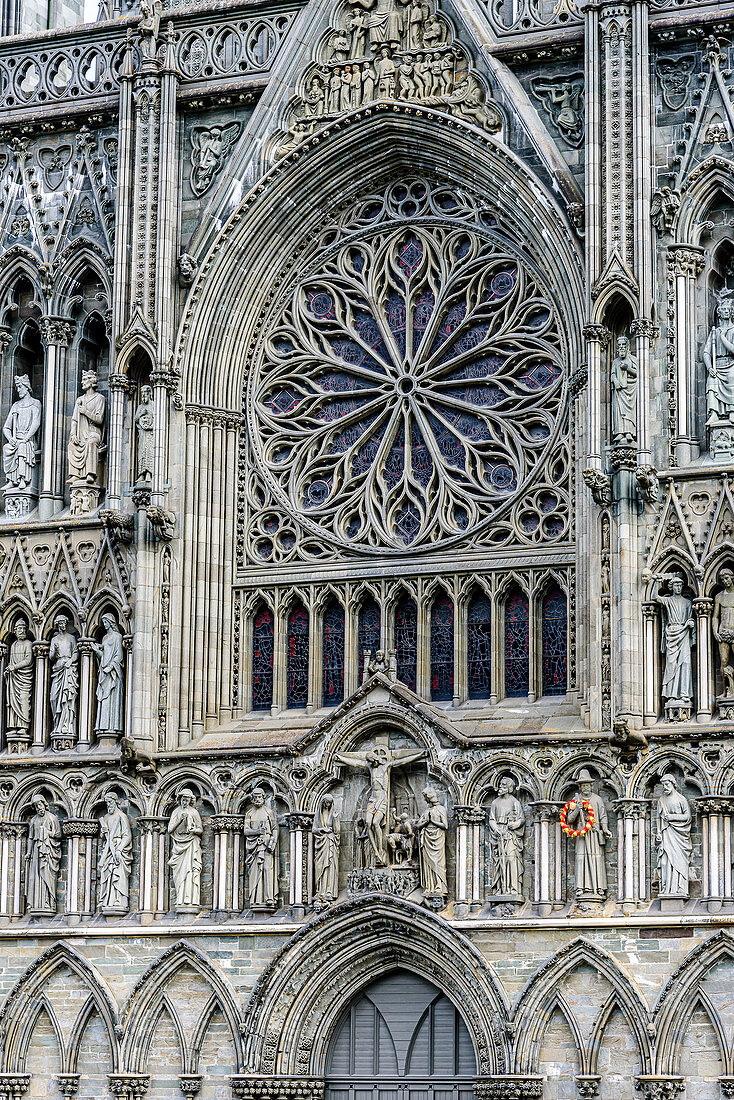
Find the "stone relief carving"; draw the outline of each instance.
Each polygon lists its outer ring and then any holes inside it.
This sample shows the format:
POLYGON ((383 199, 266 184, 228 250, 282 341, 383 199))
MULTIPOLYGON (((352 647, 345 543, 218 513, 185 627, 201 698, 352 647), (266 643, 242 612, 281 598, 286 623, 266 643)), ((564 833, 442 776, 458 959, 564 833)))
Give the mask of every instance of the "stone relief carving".
POLYGON ((93 641, 92 648, 98 659, 97 710, 95 728, 99 741, 116 743, 123 734, 124 686, 124 652, 123 639, 113 614, 104 614, 101 621, 106 631, 100 644, 93 641))
POLYGON ((336 24, 313 65, 307 69, 300 83, 302 93, 292 101, 288 111, 285 133, 277 147, 277 155, 283 156, 326 122, 340 115, 375 102, 395 99, 416 102, 453 113, 491 132, 500 131, 502 124, 501 115, 490 99, 483 78, 475 72, 467 54, 455 41, 450 23, 425 0, 354 0, 349 4, 339 6, 336 16, 336 24))
POLYGON ((661 235, 672 231, 677 212, 680 206, 681 198, 680 193, 665 185, 653 194, 651 205, 651 219, 657 231, 661 235))
POLYGON ((6 514, 13 516, 23 516, 34 508, 37 497, 37 491, 32 484, 39 454, 38 437, 41 421, 41 402, 32 396, 30 379, 24 374, 15 377, 15 388, 19 397, 11 407, 3 428, 3 434, 6 441, 3 447, 3 469, 6 476, 6 484, 4 488, 6 514))
POLYGON ((578 792, 574 797, 566 818, 568 825, 575 829, 581 829, 586 823, 586 814, 580 799, 587 801, 593 808, 594 821, 588 832, 574 838, 575 852, 575 889, 577 901, 601 901, 607 894, 607 878, 605 854, 607 840, 613 838, 608 826, 607 810, 603 799, 594 790, 594 776, 584 767, 577 776, 578 792))
POLYGON ((99 905, 100 911, 110 915, 127 913, 129 906, 129 881, 133 858, 132 835, 129 818, 120 805, 119 795, 110 791, 105 798, 107 811, 100 819, 100 849, 98 857, 99 893, 99 905))
POLYGON ((690 863, 692 847, 691 838, 692 813, 687 799, 679 792, 676 777, 666 773, 661 780, 663 791, 657 803, 658 833, 655 839, 658 853, 660 884, 660 897, 680 899, 688 897, 689 891, 690 863))
POLYGON ((83 371, 82 376, 82 394, 76 401, 72 418, 68 450, 68 459, 71 502, 70 510, 73 515, 82 515, 96 510, 99 504, 100 492, 101 456, 104 449, 103 440, 106 406, 106 397, 97 391, 97 377, 95 371, 83 371))
POLYGON ((31 819, 28 830, 25 867, 25 888, 28 913, 32 915, 45 915, 54 914, 57 909, 56 890, 58 873, 61 859, 61 825, 58 817, 51 811, 45 798, 39 795, 31 801, 36 812, 31 819))
POLYGON ((676 111, 681 109, 687 101, 690 84, 694 73, 695 61, 695 55, 685 55, 677 57, 658 57, 656 64, 656 70, 660 85, 664 104, 671 110, 676 111))
POLYGON ((680 576, 655 575, 651 600, 657 602, 663 610, 664 623, 661 644, 665 657, 665 665, 661 693, 663 698, 666 719, 672 721, 688 721, 691 716, 693 685, 692 674, 692 647, 695 643, 695 625, 691 600, 683 595, 684 581, 680 576), (668 581, 671 594, 661 595, 659 591, 660 584, 668 581))
POLYGON ((584 141, 584 78, 582 72, 552 78, 544 77, 536 77, 531 80, 530 85, 533 96, 540 101, 560 135, 572 146, 579 147, 584 141))
POLYGON ((252 791, 250 805, 243 822, 243 832, 245 839, 245 853, 248 905, 253 911, 273 911, 278 906, 278 823, 276 814, 266 803, 266 792, 260 786, 252 791))
POLYGON ((185 788, 179 792, 176 805, 171 814, 167 829, 170 839, 170 852, 168 863, 171 872, 175 896, 175 910, 179 913, 191 913, 198 912, 200 908, 201 876, 202 868, 202 848, 201 839, 203 832, 203 826, 200 814, 196 807, 196 797, 192 790, 185 788))
POLYGON ((583 477, 584 481, 591 491, 592 497, 595 503, 601 506, 608 506, 612 501, 612 497, 611 480, 609 476, 601 471, 590 468, 583 471, 583 477))
POLYGON ((243 125, 239 122, 232 122, 223 126, 195 127, 190 134, 191 149, 190 160, 191 164, 190 183, 191 189, 196 197, 202 197, 211 186, 216 176, 221 170, 241 132, 243 125))
POLYGON ((30 739, 34 657, 32 642, 28 636, 27 623, 19 617, 14 626, 14 640, 9 647, 6 669, 4 673, 5 690, 6 730, 9 745, 15 742, 19 744, 30 739))
POLYGON ((153 403, 153 391, 151 385, 142 385, 140 393, 140 402, 136 409, 134 419, 136 430, 137 443, 136 452, 136 471, 138 484, 149 485, 152 479, 154 452, 154 426, 153 403))
POLYGON ((316 898, 321 903, 333 902, 338 894, 339 842, 339 820, 334 807, 334 798, 330 795, 325 795, 322 799, 312 829, 314 840, 314 873, 316 898))
POLYGON ((336 758, 339 763, 349 766, 368 770, 370 778, 370 791, 365 813, 365 823, 370 850, 369 859, 369 866, 384 867, 388 864, 387 841, 387 833, 390 821, 391 807, 390 782, 392 770, 397 767, 404 767, 423 758, 425 754, 422 750, 392 750, 383 745, 379 745, 367 751, 359 753, 355 752, 339 753, 336 758))
POLYGON ((51 639, 49 650, 49 660, 51 667, 50 703, 53 718, 52 739, 54 747, 67 749, 73 747, 76 736, 79 684, 79 655, 76 637, 68 630, 69 622, 67 615, 61 614, 54 620, 55 632, 51 639))
POLYGON ((620 336, 617 342, 617 355, 613 360, 610 373, 610 381, 612 393, 612 437, 614 445, 634 443, 637 437, 637 382, 639 366, 637 358, 631 353, 629 339, 625 336, 620 336))
POLYGON ((492 857, 492 874, 491 887, 493 896, 497 901, 523 901, 523 861, 525 814, 522 805, 515 795, 515 784, 511 776, 504 776, 499 783, 497 796, 491 803, 488 819, 488 828, 492 857))

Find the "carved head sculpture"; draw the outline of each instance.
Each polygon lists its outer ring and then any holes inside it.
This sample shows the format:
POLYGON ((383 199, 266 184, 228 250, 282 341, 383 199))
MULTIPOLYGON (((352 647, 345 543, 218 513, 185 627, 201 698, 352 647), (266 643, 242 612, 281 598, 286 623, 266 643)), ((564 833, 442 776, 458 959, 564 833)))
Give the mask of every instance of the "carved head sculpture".
POLYGON ((29 395, 31 391, 31 383, 29 377, 26 375, 17 375, 15 378, 15 386, 21 399, 29 395))
POLYGON ((63 634, 67 632, 69 621, 67 615, 61 612, 54 620, 54 626, 57 632, 63 634))
POLYGON ((264 806, 266 799, 266 795, 264 790, 257 786, 252 792, 251 799, 254 806, 258 808, 264 806))
POLYGON ((147 404, 151 403, 153 398, 153 394, 152 387, 146 384, 141 387, 140 394, 140 399, 143 404, 147 404))
POLYGON ((108 632, 115 632, 117 629, 117 625, 115 617, 111 613, 107 613, 102 616, 102 623, 108 632))
POLYGON ((108 812, 112 813, 118 808, 119 800, 118 796, 115 792, 109 791, 105 797, 105 801, 108 812))
POLYGON ((617 349, 619 357, 626 358, 629 353, 629 340, 627 336, 620 336, 617 341, 617 349))
POLYGON ((513 794, 515 790, 515 783, 511 776, 505 775, 500 779, 498 787, 498 792, 500 795, 513 794))
POLYGON ((577 780, 581 794, 585 796, 592 793, 593 789, 594 777, 587 768, 582 768, 577 776, 577 780))
POLYGON ((719 579, 726 590, 731 590, 734 585, 734 573, 731 569, 725 568, 720 571, 719 579))
POLYGON ((192 790, 184 787, 179 793, 178 798, 179 805, 183 807, 194 806, 196 802, 196 796, 192 790))
POLYGON ((91 370, 85 370, 82 374, 81 384, 84 391, 95 390, 97 383, 97 379, 96 372, 91 370))
POLYGON ((331 810, 334 805, 334 799, 329 793, 323 796, 321 803, 321 810, 331 810))
POLYGON ((47 802, 42 795, 38 794, 32 798, 32 805, 40 816, 44 816, 48 808, 47 802))
POLYGON ((677 791, 678 789, 677 781, 674 775, 669 773, 662 776, 661 783, 663 790, 665 794, 671 794, 677 791))
POLYGON ((378 764, 387 762, 388 756, 388 750, 383 746, 376 746, 376 747, 368 751, 366 755, 367 762, 378 764))
POLYGON ((15 637, 19 640, 24 640, 27 635, 27 625, 24 619, 20 618, 15 622, 14 629, 15 637))
POLYGON ((423 791, 423 796, 426 801, 430 805, 435 805, 438 801, 438 797, 437 793, 434 788, 430 787, 426 787, 423 791))
POLYGON ((675 575, 670 578, 670 590, 674 595, 679 596, 682 594, 684 585, 684 580, 681 576, 675 575))

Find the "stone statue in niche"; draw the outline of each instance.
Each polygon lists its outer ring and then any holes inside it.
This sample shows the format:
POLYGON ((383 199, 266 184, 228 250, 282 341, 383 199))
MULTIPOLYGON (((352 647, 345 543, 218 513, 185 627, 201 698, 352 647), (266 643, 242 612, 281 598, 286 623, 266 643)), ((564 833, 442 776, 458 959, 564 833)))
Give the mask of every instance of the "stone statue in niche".
POLYGON ((414 823, 414 828, 419 840, 420 882, 424 892, 425 904, 434 909, 443 908, 448 894, 446 864, 446 836, 448 828, 448 818, 446 808, 439 801, 437 792, 431 787, 426 787, 422 794, 428 806, 414 823))
POLYGON ((730 720, 734 717, 734 667, 729 663, 734 657, 734 572, 728 568, 723 568, 718 577, 724 589, 717 594, 714 600, 712 623, 713 632, 719 648, 720 668, 725 692, 717 700, 720 717, 730 720))
POLYGON ((387 866, 386 833, 390 819, 390 776, 393 768, 407 765, 423 758, 425 754, 423 750, 392 750, 383 745, 379 745, 363 753, 351 752, 337 754, 336 759, 338 763, 369 770, 370 778, 370 790, 365 815, 365 819, 371 852, 371 866, 387 866))
POLYGON ((706 425, 710 430, 710 452, 714 459, 730 459, 734 454, 734 434, 731 429, 734 424, 734 322, 732 318, 733 300, 723 296, 718 303, 716 311, 716 323, 712 326, 702 351, 702 357, 706 372, 706 400, 707 418, 706 425))
POLYGON ((586 821, 586 814, 580 800, 585 799, 593 808, 594 822, 590 830, 583 835, 574 838, 575 848, 575 891, 577 900, 600 901, 607 895, 607 878, 605 860, 606 841, 613 836, 608 826, 608 817, 603 798, 594 792, 594 776, 584 767, 577 776, 578 790, 567 813, 566 821, 573 830, 582 828, 586 821))
POLYGON ((57 908, 56 895, 57 879, 61 858, 61 826, 58 817, 51 811, 45 798, 38 795, 31 801, 36 811, 29 824, 25 862, 25 890, 27 905, 27 912, 31 915, 48 915, 56 913, 57 908))
POLYGON ((95 372, 87 370, 82 373, 82 394, 76 401, 72 418, 68 450, 68 458, 71 505, 70 510, 73 515, 86 514, 93 511, 99 506, 101 461, 106 405, 105 396, 97 391, 97 377, 95 372))
POLYGON ((177 913, 189 913, 198 912, 200 908, 201 874, 202 868, 202 844, 203 824, 196 806, 196 795, 189 789, 183 789, 178 796, 178 804, 172 811, 167 830, 170 838, 171 847, 168 863, 171 871, 175 893, 175 909, 177 913))
POLYGON ((685 797, 679 792, 676 778, 671 774, 665 774, 661 780, 663 791, 657 803, 658 833, 655 838, 657 848, 661 898, 683 899, 689 896, 690 863, 692 848, 691 833, 692 815, 690 805, 685 797))
POLYGON ((151 385, 142 385, 140 393, 140 402, 136 410, 134 419, 137 437, 136 476, 139 484, 148 484, 152 481, 154 446, 153 392, 151 385))
POLYGON ((109 613, 102 615, 102 623, 106 630, 101 643, 92 643, 94 651, 99 660, 96 696, 98 704, 95 731, 99 741, 116 742, 122 736, 123 728, 124 690, 124 652, 123 639, 113 615, 109 613))
POLYGON ((316 897, 319 903, 327 903, 335 900, 338 895, 339 833, 339 820, 335 810, 333 796, 326 794, 322 799, 312 827, 314 839, 314 872, 316 897))
POLYGON ((492 852, 492 875, 491 889, 494 900, 511 901, 522 901, 523 857, 525 816, 522 805, 515 795, 515 785, 511 776, 505 776, 499 781, 498 794, 491 804, 488 821, 489 838, 492 852))
POLYGON ((617 342, 617 354, 612 363, 610 377, 612 395, 612 440, 615 445, 626 445, 634 443, 637 437, 636 413, 637 409, 637 383, 639 363, 636 357, 631 354, 629 339, 625 336, 620 336, 617 342))
POLYGON ((133 857, 131 828, 129 818, 120 805, 117 793, 109 792, 105 798, 107 811, 100 819, 100 849, 98 859, 99 890, 98 901, 99 911, 106 914, 125 914, 129 908, 129 880, 133 857))
POLYGON ((258 786, 252 792, 250 806, 245 815, 243 826, 243 833, 245 837, 245 860, 247 880, 248 906, 255 911, 272 911, 277 908, 278 868, 278 821, 275 813, 266 803, 266 792, 258 786))
POLYGON ((79 686, 79 657, 76 637, 68 630, 69 622, 68 617, 62 613, 57 616, 54 622, 55 632, 51 639, 49 650, 49 661, 51 668, 50 703, 53 720, 52 738, 55 748, 73 748, 76 732, 79 686))
POLYGON ((26 622, 19 618, 14 625, 14 640, 9 646, 6 669, 4 674, 5 684, 6 730, 10 747, 13 742, 20 744, 30 739, 33 674, 33 655, 32 642, 28 635, 26 622))
POLYGON ((661 641, 661 649, 665 656, 665 663, 661 693, 664 701, 665 718, 669 721, 688 721, 691 717, 693 685, 692 672, 692 647, 695 643, 695 625, 691 600, 683 594, 684 580, 679 576, 656 575, 651 599, 661 606, 664 618, 664 625, 661 641), (659 594, 659 586, 665 579, 669 581, 670 595, 659 594))
POLYGON ((37 498, 37 491, 31 486, 40 451, 38 444, 38 433, 40 428, 42 407, 40 401, 32 396, 30 378, 24 374, 15 377, 15 387, 19 397, 12 405, 3 427, 3 434, 6 441, 3 446, 3 468, 7 481, 4 489, 6 514, 20 517, 31 511, 37 498))
POLYGON ((140 7, 141 18, 138 24, 138 29, 140 36, 142 57, 147 60, 155 60, 158 41, 162 0, 141 0, 140 7))

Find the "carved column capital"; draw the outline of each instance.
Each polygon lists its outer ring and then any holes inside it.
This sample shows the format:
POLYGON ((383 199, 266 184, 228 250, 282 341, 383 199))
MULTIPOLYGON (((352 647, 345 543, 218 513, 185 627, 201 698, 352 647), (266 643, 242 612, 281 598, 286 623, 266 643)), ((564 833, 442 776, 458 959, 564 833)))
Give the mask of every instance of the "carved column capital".
POLYGON ((569 395, 573 398, 579 395, 586 387, 588 383, 588 365, 582 364, 571 376, 569 383, 569 395))
POLYGON ((324 1093, 325 1083, 323 1078, 304 1076, 233 1075, 229 1078, 233 1096, 240 1100, 322 1100, 324 1093))
POLYGON ((179 1077, 179 1086, 184 1097, 195 1097, 200 1091, 203 1078, 201 1074, 181 1074, 179 1077))
POLYGON ((454 814, 458 825, 468 825, 481 824, 486 821, 486 811, 480 806, 465 804, 458 804, 454 806, 454 814))
POLYGON ((612 804, 619 815, 625 818, 641 819, 646 817, 649 806, 649 800, 629 797, 623 797, 614 800, 612 804))
POLYGON ((698 797, 693 800, 698 811, 703 815, 717 814, 721 815, 734 813, 734 796, 726 795, 709 795, 698 797))
POLYGON ((477 1100, 538 1100, 542 1097, 544 1077, 536 1075, 505 1074, 478 1078, 475 1082, 474 1089, 477 1100))
POLYGON ((150 1075, 126 1073, 109 1074, 110 1090, 114 1096, 119 1097, 123 1100, 141 1100, 145 1095, 148 1089, 150 1081, 150 1075))
POLYGON ((644 1100, 676 1100, 677 1096, 684 1090, 684 1080, 683 1076, 663 1075, 640 1075, 635 1078, 635 1089, 643 1094, 644 1100))
POLYGON ((127 395, 134 388, 127 376, 121 373, 116 373, 111 375, 108 381, 109 390, 113 392, 117 391, 127 395))
POLYGON ((99 822, 95 819, 72 818, 62 822, 62 835, 65 837, 96 837, 99 833, 99 822))
POLYGON ((311 827, 314 818, 314 814, 310 812, 300 811, 292 811, 286 815, 287 824, 291 831, 308 831, 311 827))
POLYGON ((730 1098, 734 1098, 734 1076, 720 1076, 719 1078, 722 1100, 730 1100, 730 1098))
POLYGON ((654 620, 657 618, 658 604, 651 602, 646 602, 642 604, 642 613, 645 620, 654 620))
POLYGON ((80 1077, 80 1073, 60 1073, 57 1077, 59 1092, 64 1096, 71 1097, 76 1095, 79 1089, 80 1077))
POLYGON ((530 807, 537 820, 542 821, 552 821, 556 820, 563 806, 563 802, 558 802, 546 800, 542 800, 531 803, 530 807))
POLYGON ((634 337, 644 337, 652 341, 658 338, 660 334, 660 326, 649 318, 639 317, 631 321, 629 328, 630 335, 634 337))
POLYGON ((222 813, 210 816, 209 823, 210 827, 213 833, 237 832, 241 831, 244 820, 244 815, 222 813))
POLYGON ((44 657, 48 657, 50 649, 50 643, 46 641, 37 641, 32 643, 32 647, 33 653, 35 658, 44 657))
POLYGON ((167 825, 167 819, 162 817, 146 816, 139 816, 137 820, 137 825, 141 832, 145 834, 149 833, 154 834, 165 832, 167 825))
POLYGON ((713 599, 706 597, 698 597, 693 599, 692 604, 695 614, 699 617, 710 617, 713 610, 713 599))
POLYGON ((599 343, 605 348, 611 341, 612 335, 611 331, 601 324, 587 324, 583 330, 584 339, 590 342, 595 342, 599 343))
POLYGON ((591 1100, 598 1095, 599 1083, 601 1079, 601 1075, 597 1074, 580 1074, 575 1076, 577 1091, 580 1100, 591 1100))
MULTIPOLYGON (((13 821, 9 820, 0 822, 0 836, 4 836, 10 838, 20 837, 24 836, 27 830, 27 823, 20 821, 13 821)), ((0 1096, 3 1090, 0 1085, 0 1096)))
POLYGON ((51 316, 41 317, 39 324, 39 329, 42 340, 46 346, 53 345, 64 347, 69 347, 73 339, 76 329, 76 322, 67 318, 51 316))
POLYGON ((668 264, 672 275, 677 276, 696 277, 703 269, 705 263, 704 250, 690 245, 672 245, 668 247, 667 256, 668 264))
POLYGON ((27 1091, 29 1087, 31 1075, 28 1073, 0 1073, 0 1097, 4 1100, 21 1100, 21 1098, 27 1091))

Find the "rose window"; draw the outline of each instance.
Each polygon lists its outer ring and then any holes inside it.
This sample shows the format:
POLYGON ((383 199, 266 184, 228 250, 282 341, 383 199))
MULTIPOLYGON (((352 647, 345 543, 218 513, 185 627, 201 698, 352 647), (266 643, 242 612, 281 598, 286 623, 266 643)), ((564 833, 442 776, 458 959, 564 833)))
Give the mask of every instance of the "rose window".
POLYGON ((403 550, 437 544, 466 534, 518 497, 539 469, 559 426, 563 393, 563 348, 552 303, 529 267, 495 242, 465 228, 414 226, 379 231, 369 238, 344 244, 311 274, 302 276, 272 325, 250 377, 249 403, 251 431, 261 471, 282 505, 309 527, 353 547, 403 550))

